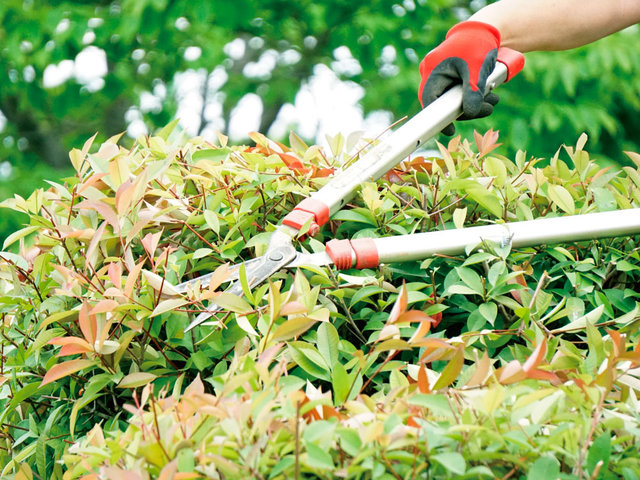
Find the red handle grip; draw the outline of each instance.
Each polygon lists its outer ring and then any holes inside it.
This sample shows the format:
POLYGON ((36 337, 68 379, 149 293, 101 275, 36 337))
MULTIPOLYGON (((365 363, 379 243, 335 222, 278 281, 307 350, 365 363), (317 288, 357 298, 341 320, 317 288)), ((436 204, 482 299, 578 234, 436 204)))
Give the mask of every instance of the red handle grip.
POLYGON ((501 47, 498 51, 497 61, 503 63, 507 68, 507 77, 506 81, 508 81, 516 75, 523 69, 525 62, 525 58, 523 54, 515 50, 511 49, 507 47, 501 47))

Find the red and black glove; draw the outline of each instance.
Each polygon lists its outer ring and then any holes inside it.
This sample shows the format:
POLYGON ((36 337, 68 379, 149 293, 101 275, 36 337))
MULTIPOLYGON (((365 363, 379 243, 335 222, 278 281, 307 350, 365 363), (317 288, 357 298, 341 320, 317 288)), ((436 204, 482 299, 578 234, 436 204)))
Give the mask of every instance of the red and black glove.
MULTIPOLYGON (((465 21, 454 26, 447 34, 445 41, 425 56, 420 65, 421 83, 419 90, 419 97, 423 107, 432 102, 452 86, 462 83, 463 91, 462 120, 482 117, 490 115, 499 97, 493 93, 484 94, 487 79, 495 67, 500 40, 500 33, 495 27, 481 22, 465 21)), ((452 135, 455 130, 452 124, 443 129, 443 134, 452 135)))

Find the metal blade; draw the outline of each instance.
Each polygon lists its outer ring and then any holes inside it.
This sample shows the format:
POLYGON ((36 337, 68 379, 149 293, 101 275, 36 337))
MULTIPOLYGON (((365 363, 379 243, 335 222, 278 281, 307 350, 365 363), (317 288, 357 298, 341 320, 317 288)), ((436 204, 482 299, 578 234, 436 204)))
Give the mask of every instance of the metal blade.
MULTIPOLYGON (((244 263, 245 265, 247 281, 250 288, 254 287, 262 283, 280 269, 287 266, 298 255, 292 244, 292 236, 293 230, 288 228, 279 228, 273 233, 266 253, 262 256, 244 263)), ((203 323, 217 312, 222 311, 221 307, 212 302, 205 311, 201 313, 186 327, 185 332, 187 332, 196 326, 203 323)), ((237 278, 226 291, 226 292, 239 296, 243 294, 242 284, 237 278)), ((241 265, 234 265, 236 278, 241 265)))
MULTIPOLYGON (((175 286, 175 289, 180 293, 185 293, 199 285, 202 288, 207 288, 214 273, 215 272, 209 273, 181 283, 175 286)), ((244 263, 246 268, 250 268, 251 265, 259 261, 260 257, 255 259, 251 259, 247 261, 228 266, 227 273, 228 271, 228 276, 223 283, 232 282, 238 279, 239 267, 244 263)))
POLYGON ((289 263, 285 267, 289 269, 301 267, 306 265, 322 267, 323 266, 333 265, 334 262, 326 252, 319 252, 311 254, 305 253, 297 253, 296 257, 289 263))

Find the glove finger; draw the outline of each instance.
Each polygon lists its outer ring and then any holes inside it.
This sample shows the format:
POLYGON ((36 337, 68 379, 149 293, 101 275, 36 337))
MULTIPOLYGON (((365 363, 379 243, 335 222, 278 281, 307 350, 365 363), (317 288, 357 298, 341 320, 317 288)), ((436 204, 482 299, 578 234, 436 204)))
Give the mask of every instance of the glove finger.
POLYGON ((478 91, 474 91, 470 88, 464 88, 463 95, 463 100, 462 104, 463 114, 467 119, 476 118, 481 109, 484 102, 484 95, 478 91))
POLYGON ((455 133, 455 127, 453 123, 452 123, 443 128, 442 133, 443 134, 447 136, 453 136, 455 133))
POLYGON ((479 111, 477 113, 476 118, 481 118, 489 116, 493 112, 494 106, 488 102, 484 102, 480 107, 479 111))
POLYGON ((464 112, 457 120, 470 120, 476 118, 480 118, 488 116, 493 112, 493 107, 497 104, 499 100, 499 96, 493 93, 489 93, 484 97, 484 101, 480 105, 478 110, 474 116, 469 116, 464 112))
POLYGON ((439 97, 454 84, 454 80, 448 76, 436 73, 432 73, 428 79, 423 90, 422 97, 422 103, 425 107, 434 101, 439 97))
POLYGON ((495 106, 499 101, 499 99, 500 97, 496 94, 492 92, 491 92, 486 95, 485 96, 484 101, 490 103, 490 104, 495 106))

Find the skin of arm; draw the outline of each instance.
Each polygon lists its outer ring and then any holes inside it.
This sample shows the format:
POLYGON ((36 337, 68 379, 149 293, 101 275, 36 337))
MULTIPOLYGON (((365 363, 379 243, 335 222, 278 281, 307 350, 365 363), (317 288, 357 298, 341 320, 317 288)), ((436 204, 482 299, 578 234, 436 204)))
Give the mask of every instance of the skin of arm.
POLYGON ((640 0, 502 0, 484 7, 469 19, 493 25, 501 32, 501 45, 523 52, 546 50, 550 51, 570 49, 590 43, 634 24, 640 22, 640 0))

